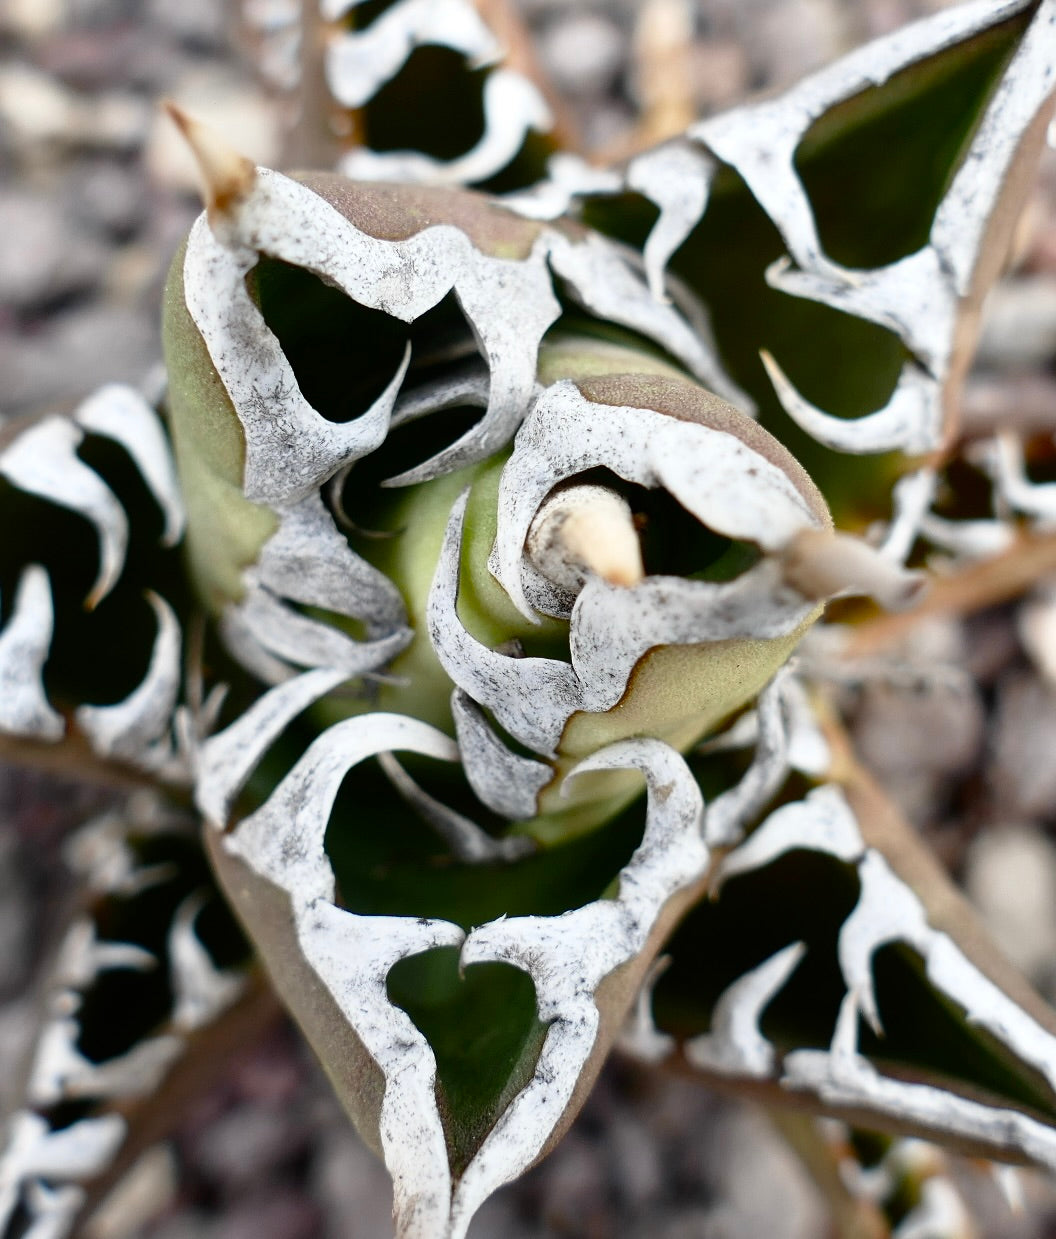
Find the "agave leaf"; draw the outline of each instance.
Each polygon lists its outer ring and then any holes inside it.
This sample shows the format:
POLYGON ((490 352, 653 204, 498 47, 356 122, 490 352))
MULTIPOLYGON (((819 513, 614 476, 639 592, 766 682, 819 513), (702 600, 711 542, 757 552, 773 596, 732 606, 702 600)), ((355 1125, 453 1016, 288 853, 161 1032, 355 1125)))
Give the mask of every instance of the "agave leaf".
POLYGON ((0 637, 0 676, 5 682, 0 729, 9 736, 52 743, 66 735, 66 720, 49 702, 74 707, 74 724, 97 757, 186 780, 186 764, 170 733, 182 678, 182 633, 174 608, 157 589, 182 602, 182 588, 175 576, 172 555, 158 555, 150 536, 158 524, 156 515, 141 511, 139 487, 143 486, 162 518, 160 545, 169 549, 181 540, 185 517, 168 442, 156 412, 137 390, 122 384, 108 384, 81 403, 69 417, 49 415, 6 429, 0 449, 0 474, 4 479, 4 571, 7 581, 23 562, 10 615, 0 637), (99 569, 82 608, 78 590, 87 540, 82 521, 94 529, 99 548, 99 569), (139 590, 145 587, 158 626, 152 652, 145 632, 139 590), (140 680, 121 704, 85 705, 98 692, 110 701, 134 675, 140 680), (126 504, 131 504, 140 526, 133 534, 126 504))
MULTIPOLYGON (((517 257, 503 258, 477 248, 471 234, 452 226, 423 227, 415 210, 422 191, 412 191, 404 201, 326 177, 314 179, 315 190, 261 169, 253 191, 238 210, 236 249, 220 244, 203 218, 194 228, 183 264, 185 304, 205 344, 245 434, 244 494, 249 501, 277 506, 301 500, 346 464, 374 450, 384 440, 405 364, 370 412, 344 425, 327 421, 304 399, 290 363, 246 290, 244 279, 260 252, 327 278, 357 304, 411 322, 454 289, 489 355, 492 383, 488 412, 478 427, 445 454, 444 466, 450 468, 490 453, 508 437, 534 389, 535 358, 539 339, 558 314, 543 250, 534 244, 539 228, 513 224, 498 232, 492 245, 517 257), (506 316, 495 313, 496 299, 516 295, 524 314, 515 337, 506 316), (282 418, 261 416, 264 397, 281 408, 282 418), (380 236, 358 228, 339 208, 362 217, 380 236)), ((498 211, 477 208, 482 243, 498 211)), ((446 203, 435 201, 425 208, 439 215, 446 203)), ((177 421, 192 416, 174 404, 177 421)))
POLYGON ((646 773, 650 790, 645 838, 620 874, 617 894, 555 916, 504 916, 469 931, 439 919, 362 915, 336 906, 334 872, 323 842, 331 805, 348 766, 394 746, 451 760, 458 752, 449 739, 424 724, 399 716, 370 715, 337 724, 316 741, 265 804, 227 835, 213 834, 208 843, 221 880, 265 957, 278 989, 327 1066, 338 1092, 366 1139, 383 1153, 395 1183, 397 1228, 400 1236, 462 1236, 483 1199, 541 1157, 568 1125, 588 1090, 656 949, 705 878, 710 857, 701 833, 702 800, 684 760, 659 741, 635 740, 616 745, 581 764, 580 772, 631 765, 646 773), (417 1023, 393 999, 398 962, 437 953, 438 948, 456 949, 459 969, 488 965, 492 971, 474 976, 468 1000, 449 994, 456 979, 439 959, 420 973, 404 1001, 417 1023), (494 965, 510 964, 528 974, 536 993, 526 1008, 510 973, 494 965), (477 1030, 465 1028, 466 1014, 486 1022, 477 1030))
POLYGON ((180 625, 171 607, 159 596, 151 594, 149 600, 157 617, 158 631, 150 664, 142 682, 125 701, 109 706, 80 706, 75 713, 76 723, 95 751, 104 757, 149 766, 161 765, 168 758, 160 744, 168 733, 176 707, 182 680, 182 645, 180 625))
POLYGON ((684 1062, 713 1083, 764 1098, 772 1104, 803 1106, 862 1125, 932 1139, 984 1156, 1054 1167, 1056 1156, 1056 1016, 994 948, 960 894, 880 791, 837 745, 841 786, 829 783, 778 809, 716 868, 717 900, 693 912, 668 946, 674 965, 655 984, 655 1007, 668 1040, 639 1014, 638 1034, 630 1040, 655 1054, 674 1047, 669 1033, 677 1028, 684 1062), (734 948, 701 969, 700 944, 718 937, 734 948), (755 911, 762 902, 771 909, 763 924, 755 911))
POLYGON ((247 946, 219 903, 187 817, 173 814, 152 796, 141 792, 137 799, 85 825, 68 842, 67 853, 78 883, 71 915, 45 981, 39 1026, 20 1101, 7 1119, 0 1155, 0 1228, 21 1211, 33 1234, 70 1235, 144 1148, 170 1133, 188 1100, 217 1079, 242 1039, 275 1017, 278 1006, 244 970, 247 946))
POLYGON ((853 466, 810 446, 803 432, 840 453, 928 452, 944 446, 951 434, 959 384, 974 341, 981 300, 1003 261, 1022 194, 1052 110, 1052 7, 1014 0, 1004 4, 970 4, 949 10, 862 48, 779 96, 695 124, 681 140, 631 161, 624 172, 625 189, 644 194, 661 213, 652 227, 624 201, 591 200, 586 216, 595 227, 644 243, 651 281, 659 289, 664 267, 704 298, 725 365, 758 403, 763 420, 805 463, 833 504, 838 523, 863 520, 883 509, 895 461, 853 466), (757 358, 765 349, 770 385, 757 358))

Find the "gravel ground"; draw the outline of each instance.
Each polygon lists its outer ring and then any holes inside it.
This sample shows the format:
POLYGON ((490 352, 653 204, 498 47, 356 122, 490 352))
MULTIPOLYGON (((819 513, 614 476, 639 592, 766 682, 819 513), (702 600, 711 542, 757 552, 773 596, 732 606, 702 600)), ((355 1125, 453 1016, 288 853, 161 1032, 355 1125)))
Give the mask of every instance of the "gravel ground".
MULTIPOLYGON (((187 164, 154 106, 160 97, 185 100, 261 163, 275 161, 280 142, 277 114, 234 53, 224 5, 206 0, 7 0, 0 15, 0 405, 4 415, 69 405, 104 380, 141 380, 158 358, 157 304, 168 258, 198 210, 187 164)), ((1008 951, 1048 996, 1056 995, 1056 679, 1026 653, 1020 608, 1011 607, 936 627, 936 659, 970 670, 955 677, 848 690, 845 703, 862 753, 965 885, 1008 951)), ((473 1238, 548 1236, 635 1239, 813 1239, 826 1231, 818 1194, 763 1116, 686 1084, 650 1079, 628 1064, 612 1064, 559 1153, 481 1211, 473 1238)), ((242 1059, 226 1085, 201 1103, 170 1148, 150 1156, 120 1206, 99 1221, 93 1239, 371 1239, 391 1233, 389 1182, 342 1118, 320 1073, 289 1027, 282 1027, 242 1059), (162 1219, 139 1226, 145 1202, 164 1204, 162 1219)), ((786 84, 862 40, 941 6, 921 0, 699 0, 690 28, 697 110, 713 112, 756 90, 786 84)), ((33 1017, 26 991, 43 941, 61 913, 60 840, 102 802, 100 792, 0 769, 0 1062, 15 1063, 33 1017)), ((1004 420, 1035 431, 1056 429, 1056 160, 1049 152, 1024 228, 1016 270, 995 292, 964 412, 969 428, 1004 420)), ((522 0, 547 69, 569 98, 588 146, 617 145, 633 119, 637 85, 627 64, 635 2, 522 0)), ((1037 1176, 1026 1176, 1027 1210, 1014 1219, 986 1177, 964 1171, 961 1182, 983 1236, 1014 1239, 1056 1234, 1056 1194, 1037 1176)), ((0 1071, 0 1101, 13 1076, 0 1071)))

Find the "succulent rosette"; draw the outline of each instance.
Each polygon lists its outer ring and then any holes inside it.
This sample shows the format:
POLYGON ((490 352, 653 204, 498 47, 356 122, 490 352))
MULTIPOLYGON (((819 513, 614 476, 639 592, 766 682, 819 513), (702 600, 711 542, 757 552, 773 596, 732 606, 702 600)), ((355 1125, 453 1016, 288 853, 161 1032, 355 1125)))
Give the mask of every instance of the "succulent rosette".
POLYGON ((394 1173, 401 1226, 450 1202, 452 1233, 459 1233, 482 1199, 537 1158, 573 1113, 576 1094, 597 1068, 670 921, 708 875, 710 846, 735 843, 745 822, 727 812, 710 829, 699 788, 681 755, 762 691, 820 613, 819 599, 844 587, 912 588, 916 581, 834 532, 823 497, 791 455, 756 423, 695 380, 722 374, 716 360, 617 247, 578 225, 537 224, 468 192, 354 184, 333 176, 286 177, 247 165, 181 117, 210 179, 211 204, 174 265, 167 321, 173 431, 188 501, 188 550, 231 657, 272 688, 200 748, 196 802, 220 833, 210 845, 224 884, 255 940, 300 961, 274 978, 394 1173), (456 1018, 460 972, 483 967, 476 990, 534 991, 536 1010, 518 1026, 480 1031, 510 1039, 508 1075, 468 1100, 446 1084, 427 1039, 386 987, 399 960, 418 968, 417 987, 442 993, 456 1018), (644 838, 621 868, 584 879, 565 849, 610 827, 639 795, 643 775, 651 791, 644 838), (238 813, 239 793, 284 727, 303 711, 330 724, 252 812, 238 813), (309 403, 324 346, 346 360, 361 397, 336 389, 309 403), (333 806, 348 772, 378 754, 387 783, 351 775, 353 810, 333 806), (370 1062, 386 1076, 381 1104, 362 1098, 370 1062), (365 867, 394 872, 359 903, 365 867), (436 763, 455 763, 459 777, 435 773, 436 763), (345 1047, 334 1059, 335 1020, 345 1047))

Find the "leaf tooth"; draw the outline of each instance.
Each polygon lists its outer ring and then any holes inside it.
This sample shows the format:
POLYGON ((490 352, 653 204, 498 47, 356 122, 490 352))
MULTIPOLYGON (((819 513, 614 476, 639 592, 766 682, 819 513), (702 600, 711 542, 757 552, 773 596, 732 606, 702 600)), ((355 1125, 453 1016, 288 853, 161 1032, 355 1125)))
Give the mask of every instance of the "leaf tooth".
POLYGON ((570 635, 571 660, 579 681, 583 710, 606 711, 615 706, 625 692, 633 668, 649 650, 660 646, 691 645, 742 638, 771 639, 787 636, 809 620, 817 606, 781 583, 779 570, 772 560, 764 559, 735 580, 724 584, 661 576, 649 577, 634 590, 611 586, 598 580, 588 581, 573 607, 570 635))
POLYGON ((598 235, 591 234, 586 239, 574 241, 560 234, 554 234, 550 262, 555 273, 565 280, 579 302, 592 314, 638 332, 661 345, 676 358, 707 388, 735 404, 747 414, 755 408, 751 398, 729 378, 714 351, 673 306, 655 298, 618 246, 598 235))
POLYGON ((151 765, 158 754, 152 752, 168 731, 176 704, 181 680, 182 632, 174 612, 167 602, 149 590, 146 597, 155 613, 157 631, 150 663, 143 681, 125 700, 110 706, 81 705, 75 712, 74 720, 98 754, 137 765, 151 765))
POLYGON ((466 251, 464 269, 454 280, 454 290, 489 365, 488 400, 484 417, 453 443, 423 463, 383 482, 384 486, 404 486, 422 482, 490 456, 507 445, 521 423, 537 391, 536 372, 540 342, 561 313, 547 261, 555 239, 546 232, 536 240, 526 260, 507 260, 482 254, 472 247, 466 251), (508 311, 512 301, 518 307, 515 315, 508 311))
POLYGON ((345 537, 339 533, 318 491, 279 513, 279 528, 263 547, 251 574, 274 595, 364 621, 370 637, 390 636, 393 631, 406 626, 407 615, 401 594, 388 577, 352 551, 345 537))
POLYGON ((896 482, 892 492, 892 504, 893 514, 885 532, 880 552, 894 564, 904 564, 911 552, 935 497, 938 484, 937 472, 932 468, 926 467, 904 475, 896 482))
POLYGON ((936 935, 927 925, 923 907, 909 887, 899 881, 879 853, 869 849, 858 863, 861 891, 858 903, 841 928, 838 943, 838 955, 842 974, 849 990, 855 994, 861 1012, 879 1036, 883 1034, 872 973, 873 956, 880 947, 889 941, 901 941, 912 945, 926 960, 936 935))
POLYGON ((697 144, 684 141, 673 141, 637 156, 628 165, 625 179, 627 187, 643 194, 659 208, 660 213, 647 238, 643 252, 648 283, 654 299, 664 300, 665 266, 703 216, 709 198, 711 183, 718 166, 715 160, 697 144))
POLYGON ((677 1044, 675 1038, 659 1030, 653 1017, 653 998, 656 985, 671 963, 671 955, 663 955, 657 957, 650 966, 643 981, 631 1012, 622 1030, 617 1045, 622 1052, 642 1062, 655 1065, 669 1058, 675 1051, 677 1044))
POLYGON ((225 649, 238 664, 264 684, 274 686, 280 685, 294 677, 297 673, 291 664, 275 655, 258 639, 240 609, 228 606, 220 617, 218 627, 225 649))
POLYGON ((684 1050, 687 1060, 696 1067, 721 1074, 769 1077, 773 1071, 776 1060, 774 1047, 762 1034, 759 1024, 763 1011, 789 979, 806 952, 806 944, 798 941, 787 946, 735 981, 719 996, 712 1016, 710 1032, 686 1041, 684 1050))
POLYGON ((157 413, 138 391, 126 384, 106 384, 78 406, 73 416, 75 421, 86 430, 116 441, 130 456, 163 512, 165 525, 162 541, 168 547, 178 543, 184 531, 186 517, 171 449, 157 413))
POLYGON ((435 412, 455 407, 469 406, 487 408, 490 382, 487 366, 479 359, 456 372, 443 375, 408 392, 402 392, 396 404, 391 421, 392 427, 404 425, 435 412))
POLYGON ((599 194, 619 194, 624 186, 624 177, 615 169, 594 167, 579 156, 566 151, 556 151, 547 161, 546 179, 526 189, 503 195, 501 200, 504 207, 530 219, 554 220, 569 213, 577 197, 599 194))
POLYGON ((41 672, 49 654, 53 630, 53 609, 49 577, 40 565, 31 565, 24 569, 18 585, 13 612, 0 633, 0 731, 48 741, 57 741, 65 734, 64 718, 48 704, 41 672))
POLYGON ((206 892, 200 891, 187 897, 178 907, 168 933, 167 949, 174 1002, 171 1021, 176 1030, 186 1033, 207 1025, 236 1000, 245 987, 245 977, 235 972, 219 970, 195 931, 195 920, 207 901, 206 892))
POLYGON ((735 786, 722 793, 708 806, 705 818, 705 837, 711 847, 729 846, 740 841, 746 828, 777 792, 789 769, 789 727, 784 716, 784 692, 787 673, 781 671, 760 694, 756 708, 757 730, 755 749, 749 768, 735 786))
POLYGON ((782 407, 801 428, 818 441, 836 451, 858 454, 872 454, 896 450, 917 454, 933 450, 940 440, 943 417, 940 385, 913 361, 907 361, 887 403, 880 409, 855 419, 843 419, 826 414, 804 398, 792 384, 774 358, 764 350, 760 355, 782 407))
POLYGON ((721 883, 732 877, 765 867, 789 851, 802 848, 823 853, 849 863, 855 862, 864 854, 865 848, 858 825, 842 791, 833 784, 825 784, 809 792, 805 800, 792 802, 777 809, 735 850, 724 857, 718 869, 717 882, 721 883))
MULTIPOLYGON (((137 1043, 125 1053, 96 1064, 77 1049, 81 1031, 78 1021, 71 1016, 59 1015, 48 1023, 41 1034, 27 1087, 27 1098, 33 1105, 46 1106, 69 1100, 94 1099, 106 1100, 138 1097, 154 1091, 175 1059, 184 1051, 184 1040, 179 1036, 163 1034, 137 1043)), ((74 991, 64 991, 71 998, 80 1001, 74 991)))
POLYGON ((1023 513, 1045 526, 1056 523, 1056 483, 1032 483, 1027 476, 1022 441, 1014 433, 1006 431, 996 435, 992 442, 982 445, 979 454, 981 462, 991 477, 998 495, 1012 510, 1023 513))
POLYGON ((31 1227, 25 1234, 43 1239, 61 1239, 76 1218, 85 1197, 81 1189, 67 1186, 57 1189, 45 1186, 92 1178, 104 1171, 114 1158, 127 1134, 127 1122, 114 1113, 79 1120, 53 1131, 44 1117, 22 1109, 11 1115, 6 1126, 7 1143, 0 1154, 0 1233, 6 1233, 20 1202, 28 1209, 31 1227))
POLYGON ((829 1050, 794 1050, 784 1057, 781 1087, 790 1091, 812 1093, 828 1110, 860 1117, 870 1112, 905 1129, 915 1130, 985 1155, 1027 1159, 1051 1170, 1056 1169, 1056 1135, 1051 1127, 1015 1110, 988 1106, 934 1086, 908 1082, 880 1074, 857 1049, 858 1000, 853 991, 844 998, 837 1023, 837 1034, 829 1050))
POLYGON ((849 989, 856 994, 863 1014, 879 1032, 880 1020, 872 977, 872 958, 877 950, 888 942, 905 942, 920 954, 930 983, 964 1008, 966 1019, 990 1032, 1022 1061, 1037 1069, 1056 1095, 1056 1038, 967 958, 952 937, 929 926, 923 906, 910 887, 901 881, 880 853, 870 848, 858 864, 861 892, 858 903, 839 932, 838 953, 841 970, 849 989))
POLYGON ((228 728, 206 740, 198 751, 194 802, 209 822, 218 827, 226 824, 233 801, 270 745, 293 719, 312 703, 348 679, 344 671, 325 668, 306 672, 266 692, 228 728))
POLYGON ((537 813, 537 795, 553 777, 551 766, 517 755, 502 742, 491 727, 481 707, 463 689, 457 688, 452 692, 451 705, 457 740, 466 777, 478 799, 493 811, 511 820, 531 818, 537 813))
POLYGON ((835 267, 829 263, 823 270, 799 270, 791 267, 787 259, 779 258, 765 271, 767 284, 780 292, 829 306, 840 312, 875 323, 897 335, 918 366, 940 386, 949 367, 959 305, 949 286, 949 278, 934 250, 928 247, 887 266, 865 271, 835 267))
POLYGON ((76 455, 84 433, 73 421, 57 416, 46 418, 27 429, 0 454, 0 473, 18 488, 76 512, 94 524, 99 539, 100 563, 98 577, 85 603, 92 610, 112 589, 123 569, 128 538, 128 522, 123 508, 103 480, 76 455))
MULTIPOLYGON (((296 666, 340 668, 348 678, 379 670, 409 644, 413 634, 406 627, 374 640, 356 641, 334 627, 304 615, 267 589, 252 581, 252 573, 245 595, 239 603, 228 608, 228 613, 237 617, 236 634, 239 629, 248 632, 258 646, 272 656, 296 666)), ((243 652, 241 645, 229 643, 230 653, 241 661, 243 652)))
POLYGON ((23 1110, 13 1117, 13 1124, 5 1157, 6 1167, 14 1178, 34 1176, 77 1179, 94 1176, 107 1166, 125 1135, 126 1123, 120 1116, 113 1114, 79 1120, 61 1129, 52 1131, 43 1117, 23 1110))
POLYGON ((125 969, 145 972, 156 968, 158 961, 156 956, 138 945, 99 939, 94 921, 86 917, 74 922, 67 931, 60 948, 52 979, 57 985, 78 989, 85 988, 102 971, 110 969, 125 969))

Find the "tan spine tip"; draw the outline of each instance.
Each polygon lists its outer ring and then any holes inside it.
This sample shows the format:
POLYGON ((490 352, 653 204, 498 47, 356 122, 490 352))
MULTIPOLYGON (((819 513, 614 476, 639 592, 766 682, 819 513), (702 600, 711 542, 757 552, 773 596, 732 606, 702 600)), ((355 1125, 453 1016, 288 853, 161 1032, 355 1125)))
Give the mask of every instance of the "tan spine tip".
POLYGON ((210 223, 214 230, 230 221, 235 208, 246 198, 252 189, 256 176, 256 169, 253 162, 235 150, 214 130, 191 117, 172 101, 165 101, 163 107, 184 138, 195 160, 200 178, 202 195, 210 223))
POLYGON ((792 540, 782 554, 783 575, 786 582, 807 598, 821 600, 839 595, 869 595, 886 609, 894 611, 907 609, 919 599, 927 584, 927 574, 907 570, 885 558, 865 542, 850 535, 823 530, 802 530, 792 540))

